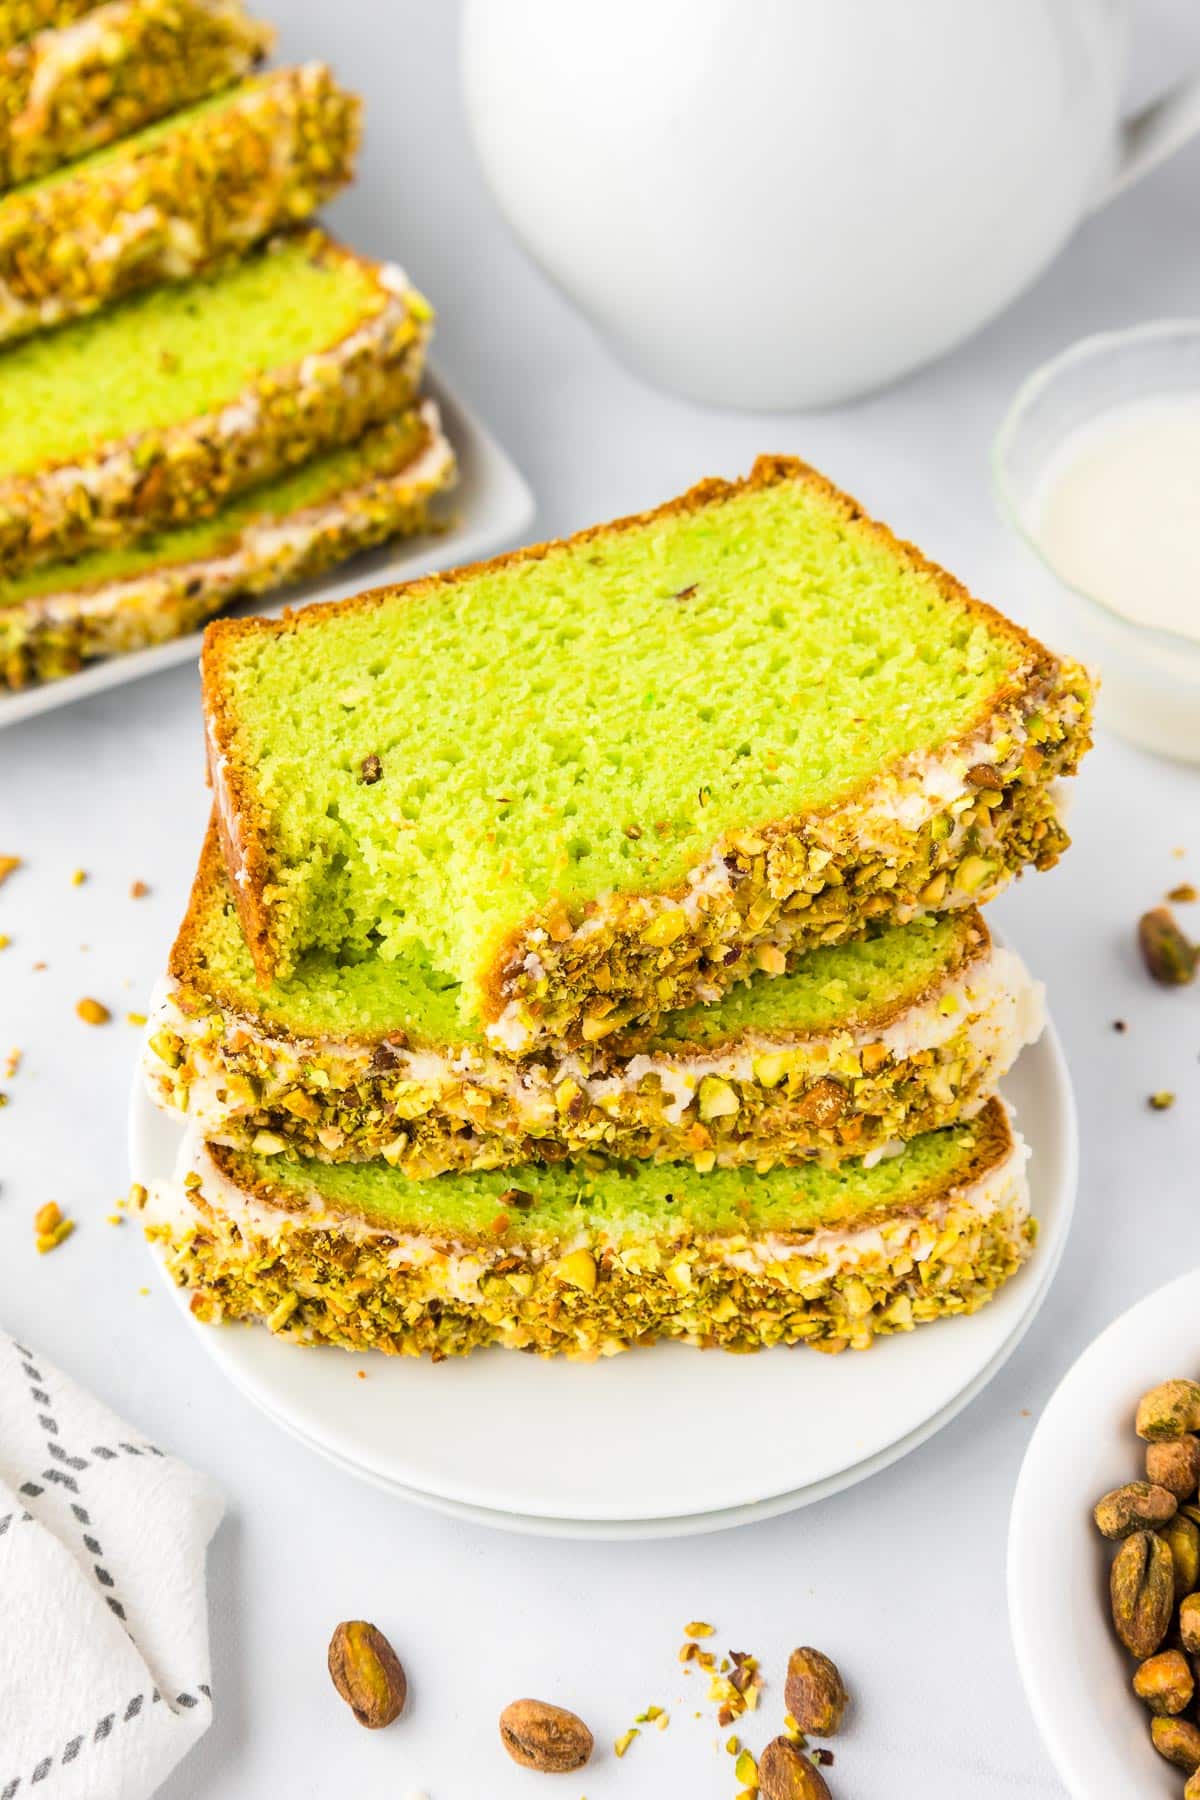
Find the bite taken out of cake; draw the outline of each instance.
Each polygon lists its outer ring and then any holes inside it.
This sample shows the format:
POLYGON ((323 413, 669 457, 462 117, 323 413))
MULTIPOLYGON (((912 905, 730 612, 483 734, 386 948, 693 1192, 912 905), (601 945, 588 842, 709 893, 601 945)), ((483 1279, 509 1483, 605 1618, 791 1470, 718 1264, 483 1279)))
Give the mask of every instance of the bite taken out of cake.
POLYGON ((584 1155, 684 1161, 697 1170, 892 1154, 908 1138, 954 1123, 978 1108, 1042 1026, 1041 990, 1013 951, 995 945, 978 910, 929 915, 871 937, 807 953, 789 974, 761 973, 714 1004, 663 1016, 656 1031, 630 1031, 572 1051, 533 1053, 518 1062, 491 1050, 482 1031, 463 1029, 452 989, 415 956, 345 960, 326 950, 310 953, 292 977, 261 988, 241 934, 214 827, 210 828, 187 913, 146 1031, 145 1068, 152 1098, 214 1140, 268 1157, 282 1152, 336 1162, 380 1157, 412 1177, 584 1155))

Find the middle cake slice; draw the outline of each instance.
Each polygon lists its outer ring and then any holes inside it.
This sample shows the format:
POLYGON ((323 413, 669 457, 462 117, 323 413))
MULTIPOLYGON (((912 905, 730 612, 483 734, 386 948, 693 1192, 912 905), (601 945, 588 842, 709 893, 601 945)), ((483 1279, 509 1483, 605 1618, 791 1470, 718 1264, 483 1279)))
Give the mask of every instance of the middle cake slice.
POLYGON ((977 910, 934 916, 804 956, 790 974, 757 976, 715 1004, 668 1014, 654 1032, 627 1032, 569 1053, 547 1051, 515 1061, 490 1049, 482 1030, 463 1027, 455 988, 416 957, 340 959, 330 952, 310 952, 293 976, 262 988, 242 936, 215 829, 210 829, 187 913, 147 1035, 146 1071, 158 1104, 189 1116, 208 1137, 268 1156, 290 1149, 328 1162, 382 1157, 414 1177, 600 1152, 609 1157, 688 1161, 697 1169, 877 1156, 973 1112, 1041 1028, 1041 991, 1014 952, 994 944, 977 910))

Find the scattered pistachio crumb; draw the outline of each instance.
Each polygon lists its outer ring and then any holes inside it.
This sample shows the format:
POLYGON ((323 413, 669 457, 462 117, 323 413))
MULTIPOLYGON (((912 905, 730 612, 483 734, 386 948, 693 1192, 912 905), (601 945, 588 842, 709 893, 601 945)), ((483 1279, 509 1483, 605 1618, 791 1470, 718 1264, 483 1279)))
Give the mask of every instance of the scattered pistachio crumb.
POLYGON ((140 1209, 145 1203, 148 1197, 148 1191, 144 1185, 138 1182, 133 1182, 129 1190, 127 1204, 135 1209, 140 1209))
POLYGON ((22 866, 22 859, 18 856, 0 855, 0 886, 4 883, 10 875, 22 866))
POLYGON ((71 884, 74 886, 82 886, 88 879, 87 871, 82 868, 76 868, 73 872, 71 878, 71 884))
POLYGON ((111 1020, 111 1012, 103 1003, 93 998, 85 997, 78 1002, 75 1009, 78 1017, 84 1022, 94 1026, 103 1025, 111 1020))
POLYGON ((1167 899, 1174 903, 1194 903, 1200 895, 1194 885, 1189 882, 1184 882, 1171 889, 1167 895, 1167 899))
POLYGON ((21 1066, 22 1054, 20 1049, 14 1047, 6 1055, 3 1065, 3 1074, 6 1079, 10 1079, 15 1076, 21 1066))
POLYGON ((1148 1103, 1153 1110, 1164 1111, 1173 1106, 1176 1097, 1173 1092, 1166 1090, 1159 1090, 1149 1096, 1148 1103))
POLYGON ((728 1753, 736 1756, 741 1748, 740 1738, 735 1734, 726 1739, 725 1748, 728 1753))
POLYGON ((106 1216, 106 1222, 112 1226, 121 1226, 124 1222, 124 1216, 120 1213, 114 1213, 106 1216))
POLYGON ((356 1371, 357 1378, 364 1381, 367 1377, 367 1373, 365 1369, 360 1369, 356 1371))
POLYGON ((6 1092, 0 1091, 0 1108, 7 1106, 9 1103, 9 1097, 6 1092))
POLYGON ((143 881, 139 879, 135 879, 132 883, 130 889, 130 898, 137 899, 144 897, 149 894, 150 890, 147 884, 143 881))
POLYGON ((0 933, 0 950, 8 948, 11 944, 11 937, 6 933, 0 933))
POLYGON ((147 1015, 140 1012, 130 1011, 126 1013, 126 1021, 130 1026, 141 1027, 147 1025, 147 1015))
POLYGON ((74 1222, 63 1215, 56 1202, 46 1202, 34 1215, 35 1244, 39 1254, 44 1254, 60 1245, 74 1231, 74 1222))
POLYGON ((758 1769, 756 1760, 748 1748, 743 1748, 738 1754, 734 1770, 736 1778, 746 1787, 754 1787, 757 1783, 758 1769))
POLYGON ((684 1626, 684 1633, 686 1637, 696 1639, 707 1638, 715 1635, 715 1629, 711 1624, 701 1621, 694 1621, 684 1626))
POLYGON ((619 1758, 623 1757, 633 1741, 640 1734, 637 1727, 631 1727, 614 1741, 614 1753, 619 1758))
POLYGON ((1122 1034, 1126 1032, 1128 1028, 1127 1023, 1124 1019, 1117 1019, 1113 1021, 1112 1028, 1115 1032, 1122 1034))

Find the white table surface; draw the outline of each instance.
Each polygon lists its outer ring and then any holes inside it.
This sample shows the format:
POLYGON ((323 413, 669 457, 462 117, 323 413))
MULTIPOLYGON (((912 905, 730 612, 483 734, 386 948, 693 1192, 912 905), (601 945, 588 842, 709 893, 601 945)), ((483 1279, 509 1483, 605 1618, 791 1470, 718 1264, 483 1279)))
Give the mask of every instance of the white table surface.
MULTIPOLYGON (((896 1468, 844 1496, 777 1522, 677 1544, 591 1546, 511 1537, 450 1522, 357 1484, 293 1443, 227 1388, 155 1283, 134 1228, 104 1222, 126 1183, 124 1120, 136 1034, 122 1017, 144 1003, 181 911, 206 812, 196 674, 186 668, 16 728, 0 738, 0 850, 28 860, 0 895, 0 1047, 25 1054, 0 1121, 0 1318, 168 1447, 221 1479, 230 1507, 211 1559, 217 1723, 163 1792, 177 1800, 261 1800, 265 1794, 399 1800, 413 1787, 438 1800, 513 1800, 543 1791, 498 1750, 495 1717, 510 1698, 533 1693, 573 1705, 592 1723, 602 1752, 585 1776, 553 1785, 563 1795, 727 1797, 737 1787, 698 1677, 684 1680, 675 1657, 685 1620, 709 1618, 728 1644, 758 1653, 773 1684, 747 1740, 757 1747, 779 1726, 785 1654, 802 1641, 837 1657, 860 1702, 830 1778, 841 1800, 1061 1795, 1025 1706, 1008 1640, 1003 1581, 1008 1500, 1034 1418, 1074 1355, 1116 1313, 1194 1260, 1200 1164, 1200 998, 1151 987, 1134 958, 1131 930, 1140 912, 1188 874, 1200 881, 1200 777, 1102 738, 1077 789, 1074 851, 1054 875, 1027 880, 996 906, 996 918, 1047 981, 1078 1089, 1084 1136, 1082 1203, 1064 1264, 1041 1318, 994 1386, 945 1432, 896 1468), (392 1732, 361 1732, 334 1695, 323 1665, 329 1630, 346 1616, 370 1616, 390 1633, 411 1675, 411 1712, 392 1732), (50 1257, 34 1255, 31 1214, 52 1197, 80 1221, 74 1237, 50 1257), (671 1729, 644 1734, 620 1763, 609 1745, 649 1701, 671 1707, 671 1729), (117 1016, 102 1030, 78 1022, 73 1005, 84 994, 102 998, 117 1016), (1180 1095, 1172 1112, 1151 1113, 1145 1095, 1166 1086, 1180 1095), (135 877, 151 884, 149 898, 128 898, 135 877)), ((370 101, 361 186, 333 209, 336 226, 358 244, 400 257, 440 306, 438 359, 523 465, 540 499, 539 532, 554 533, 656 502, 708 472, 737 473, 762 449, 802 453, 1004 608, 1028 618, 1027 565, 994 516, 987 477, 988 441, 1012 389, 1032 365, 1087 330, 1198 310, 1200 299, 1200 145, 1088 223, 1051 272, 998 323, 939 366, 861 405, 819 416, 762 418, 710 413, 653 392, 625 373, 509 242, 472 162, 457 95, 453 9, 428 0, 274 0, 286 55, 328 55, 370 101)), ((1200 55, 1200 26, 1183 0, 1144 6, 1143 86, 1200 55)), ((712 1419, 733 1458, 742 1452, 737 1416, 712 1419)))

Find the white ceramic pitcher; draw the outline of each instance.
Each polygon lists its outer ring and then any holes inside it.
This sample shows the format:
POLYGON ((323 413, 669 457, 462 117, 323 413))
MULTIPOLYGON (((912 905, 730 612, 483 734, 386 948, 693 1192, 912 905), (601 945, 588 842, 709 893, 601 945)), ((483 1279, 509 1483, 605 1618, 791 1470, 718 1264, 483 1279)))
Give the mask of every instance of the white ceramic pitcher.
POLYGON ((777 409, 833 403, 878 386, 947 350, 1011 302, 1056 253, 1084 214, 1173 151, 1200 126, 1200 76, 1189 80, 1135 118, 1119 117, 1130 0, 465 0, 462 63, 468 110, 485 171, 503 211, 530 251, 630 362, 661 384, 716 403, 777 409))

